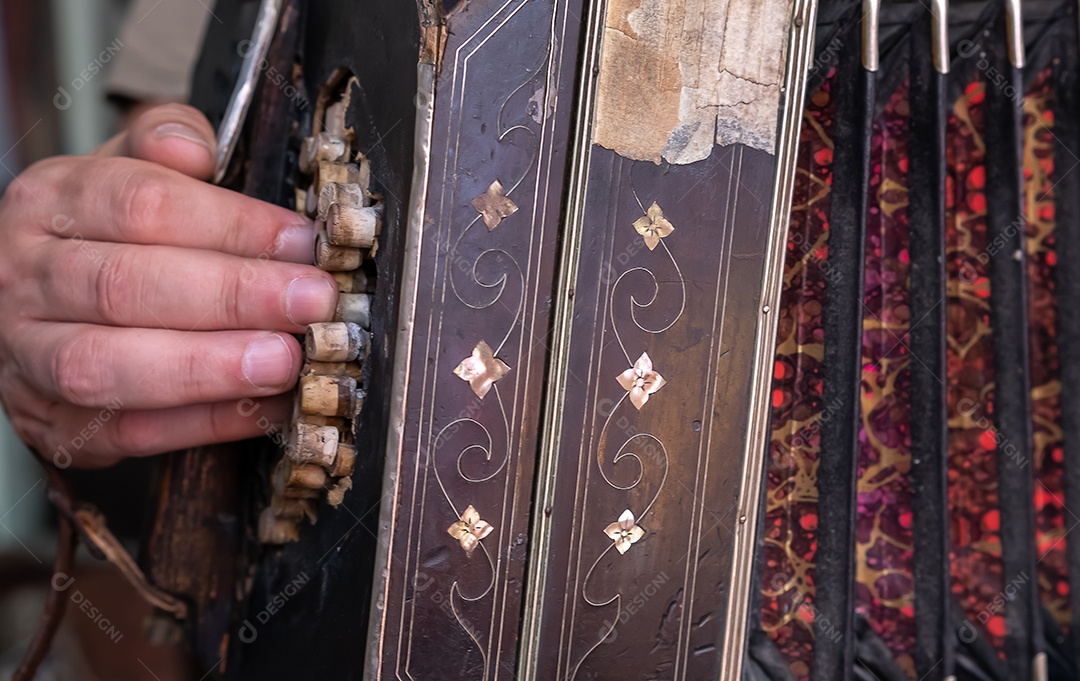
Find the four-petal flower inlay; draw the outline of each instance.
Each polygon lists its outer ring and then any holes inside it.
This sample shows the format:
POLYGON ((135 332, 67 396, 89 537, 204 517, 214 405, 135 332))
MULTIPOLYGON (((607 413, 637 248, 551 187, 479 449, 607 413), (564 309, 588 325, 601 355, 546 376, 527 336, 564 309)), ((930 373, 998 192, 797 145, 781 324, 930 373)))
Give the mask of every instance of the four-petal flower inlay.
POLYGON ((621 386, 629 393, 630 400, 639 411, 648 400, 650 395, 661 389, 666 383, 665 379, 654 370, 652 362, 647 353, 642 353, 633 366, 616 377, 621 386))
POLYGON ((517 211, 518 207, 505 193, 502 184, 496 179, 484 193, 472 200, 471 204, 482 216, 485 224, 490 231, 495 229, 504 218, 508 217, 517 211))
POLYGON ((630 547, 644 536, 645 532, 641 527, 637 525, 633 513, 627 508, 616 522, 612 523, 605 528, 605 534, 615 542, 615 547, 621 554, 625 554, 630 547))
POLYGON ((453 523, 448 529, 448 534, 456 539, 464 550, 470 555, 477 547, 480 541, 489 535, 494 529, 492 525, 481 519, 479 514, 473 506, 469 505, 462 514, 460 520, 453 523))
MULTIPOLYGON (((478 397, 484 398, 494 383, 510 371, 510 367, 495 356, 492 350, 482 339, 475 347, 471 355, 460 362, 453 372, 469 384, 478 397)), ((654 370, 651 358, 644 351, 634 365, 616 377, 619 383, 628 393, 631 401, 639 411, 648 401, 649 396, 662 388, 667 381, 654 370)), ((506 196, 500 181, 494 180, 486 192, 472 201, 474 208, 481 214, 488 229, 493 230, 505 218, 517 211, 517 205, 506 196)), ((479 542, 495 529, 483 520, 473 506, 468 505, 461 517, 446 530, 469 555, 479 546, 479 542)), ((673 232, 674 228, 657 203, 653 202, 644 215, 632 224, 650 250, 654 250, 661 240, 673 232)), ((625 554, 631 546, 644 536, 645 531, 638 525, 632 512, 626 508, 616 521, 605 527, 605 534, 613 541, 620 554, 625 554)))
POLYGON ((481 340, 474 348, 471 355, 460 362, 453 373, 465 381, 469 383, 476 395, 482 399, 487 394, 494 383, 501 378, 512 369, 501 360, 495 357, 491 348, 485 341, 481 340))
POLYGON ((646 212, 646 215, 633 222, 634 229, 642 236, 647 247, 652 251, 659 244, 661 239, 671 234, 674 230, 672 223, 665 218, 662 210, 657 203, 653 202, 646 212))

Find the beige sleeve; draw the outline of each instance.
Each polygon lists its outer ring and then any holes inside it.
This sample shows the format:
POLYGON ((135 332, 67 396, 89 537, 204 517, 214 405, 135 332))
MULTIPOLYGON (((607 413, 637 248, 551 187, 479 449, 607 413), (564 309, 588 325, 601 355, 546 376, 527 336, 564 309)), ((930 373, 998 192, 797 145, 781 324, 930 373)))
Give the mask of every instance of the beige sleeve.
POLYGON ((120 48, 113 60, 106 84, 106 91, 110 94, 142 101, 150 100, 187 101, 193 69, 207 24, 212 15, 208 5, 214 0, 134 0, 120 35, 120 48))

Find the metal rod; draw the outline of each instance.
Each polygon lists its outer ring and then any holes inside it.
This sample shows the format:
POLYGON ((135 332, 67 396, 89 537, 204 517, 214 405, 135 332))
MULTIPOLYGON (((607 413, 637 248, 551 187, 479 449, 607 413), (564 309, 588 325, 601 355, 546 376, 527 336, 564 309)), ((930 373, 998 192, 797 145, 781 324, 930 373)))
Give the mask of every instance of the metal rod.
POLYGON ((1048 663, 1046 653, 1041 652, 1036 654, 1032 662, 1032 681, 1048 681, 1048 663))
POLYGON ((863 0, 862 9, 862 62, 864 70, 875 73, 879 67, 879 22, 880 0, 863 0))
POLYGON ((931 48, 935 70, 940 74, 948 74, 950 67, 950 48, 948 40, 948 0, 931 0, 931 48))
POLYGON ((919 321, 910 329, 910 352, 916 360, 909 363, 911 386, 911 457, 913 568, 915 608, 915 649, 913 653, 917 678, 927 681, 943 681, 954 674, 953 650, 948 611, 951 595, 949 513, 947 490, 948 470, 947 447, 948 435, 946 365, 946 218, 946 101, 948 58, 944 0, 937 1, 914 22, 910 54, 909 183, 908 199, 911 319, 919 321), (946 46, 942 65, 940 48, 946 46))
MULTIPOLYGON (((859 54, 851 50, 841 53, 838 64, 834 134, 833 179, 829 219, 828 261, 830 272, 823 311, 825 376, 823 383, 823 404, 832 413, 822 422, 818 463, 819 523, 816 577, 814 662, 811 677, 814 681, 846 681, 851 678, 854 662, 854 641, 853 613, 855 564, 856 485, 862 342, 864 248, 868 195, 868 175, 875 75, 864 67, 859 54)), ((856 39, 869 31, 865 28, 853 25, 849 39, 856 39)), ((874 18, 865 14, 863 23, 874 18)))
POLYGON ((1009 61, 1014 68, 1021 69, 1025 66, 1025 48, 1023 34, 1023 27, 1021 7, 1021 0, 1006 0, 1006 31, 1009 61))
POLYGON ((282 0, 262 0, 251 39, 240 43, 239 51, 243 58, 239 76, 217 134, 217 151, 213 181, 216 185, 223 179, 256 89, 258 77, 261 72, 260 65, 264 63, 274 34, 277 28, 282 0))

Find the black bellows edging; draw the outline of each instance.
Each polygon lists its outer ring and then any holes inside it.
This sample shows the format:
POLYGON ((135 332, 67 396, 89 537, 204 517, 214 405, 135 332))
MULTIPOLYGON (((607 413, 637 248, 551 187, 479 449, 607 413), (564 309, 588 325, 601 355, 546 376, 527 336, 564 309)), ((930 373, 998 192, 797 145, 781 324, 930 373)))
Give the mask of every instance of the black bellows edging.
POLYGON ((823 410, 818 467, 819 519, 815 577, 816 599, 813 681, 845 681, 850 679, 854 662, 854 638, 853 628, 856 467, 859 412, 865 222, 867 206, 870 135, 874 98, 874 74, 864 70, 861 60, 861 22, 855 22, 842 38, 844 46, 838 57, 831 200, 829 216, 828 257, 829 273, 823 310, 824 352, 823 410))
POLYGON ((913 562, 916 638, 913 654, 917 677, 925 681, 941 681, 954 673, 952 636, 947 635, 951 597, 949 559, 950 542, 947 473, 946 294, 945 254, 946 120, 946 76, 936 70, 933 63, 931 10, 925 9, 913 24, 910 56, 909 119, 909 182, 908 201, 911 327, 909 333, 910 353, 916 360, 909 363, 911 386, 911 472, 913 524, 913 562))
POLYGON ((1042 629, 1037 588, 1034 506, 1034 471, 1030 398, 1025 240, 1026 217, 1023 210, 1022 72, 1011 65, 1007 52, 1004 15, 999 15, 983 41, 987 62, 998 71, 996 78, 986 73, 986 124, 987 249, 983 257, 989 261, 990 297, 990 320, 993 344, 994 382, 993 426, 996 432, 1003 580, 1006 631, 1005 652, 1011 679, 1018 681, 1031 678, 1033 658, 1042 648, 1042 629))
MULTIPOLYGON (((1073 509, 1080 509, 1080 382, 1080 316, 1075 308, 1080 301, 1080 178, 1080 169, 1076 165, 1080 156, 1080 62, 1077 55, 1080 45, 1075 15, 1071 14, 1067 34, 1068 48, 1061 51, 1057 64, 1058 93, 1054 107, 1054 133, 1057 143, 1064 151, 1061 162, 1055 162, 1052 178, 1055 186, 1055 240, 1059 264, 1056 268, 1057 339, 1061 393, 1061 423, 1063 439, 1066 517, 1067 530, 1071 530, 1076 521, 1073 509)), ((1080 536, 1070 535, 1065 540, 1069 579, 1072 620, 1069 635, 1073 664, 1080 669, 1080 628, 1077 624, 1080 611, 1080 536)))

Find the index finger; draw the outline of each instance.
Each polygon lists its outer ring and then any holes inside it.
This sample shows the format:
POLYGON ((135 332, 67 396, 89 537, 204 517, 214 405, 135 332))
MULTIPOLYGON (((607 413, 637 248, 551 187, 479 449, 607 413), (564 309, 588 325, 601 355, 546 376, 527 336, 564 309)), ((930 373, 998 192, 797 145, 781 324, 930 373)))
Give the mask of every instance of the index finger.
POLYGON ((314 226, 310 220, 290 210, 203 182, 157 164, 136 159, 83 157, 44 167, 39 172, 46 177, 36 179, 37 191, 49 198, 41 203, 54 214, 44 221, 49 231, 57 236, 107 242, 175 246, 212 250, 245 257, 260 257, 309 264, 314 260, 314 226))

